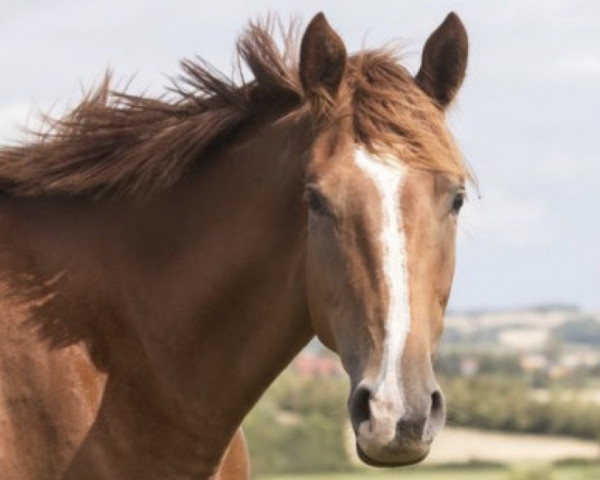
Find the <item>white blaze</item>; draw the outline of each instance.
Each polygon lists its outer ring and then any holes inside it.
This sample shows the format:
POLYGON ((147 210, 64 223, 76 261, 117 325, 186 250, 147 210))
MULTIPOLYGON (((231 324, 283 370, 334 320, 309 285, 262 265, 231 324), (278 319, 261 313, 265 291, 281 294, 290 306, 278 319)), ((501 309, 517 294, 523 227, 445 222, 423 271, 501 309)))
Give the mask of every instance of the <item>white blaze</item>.
MULTIPOLYGON (((371 421, 376 423, 380 435, 383 431, 390 442, 395 438, 396 422, 405 414, 401 378, 401 360, 405 342, 410 329, 410 317, 408 263, 406 243, 400 200, 406 169, 403 165, 382 160, 367 153, 364 149, 360 148, 355 154, 356 163, 375 184, 381 201, 381 229, 379 233, 383 254, 381 264, 387 285, 389 302, 386 313, 385 326, 386 335, 381 368, 376 383, 373 387, 371 402, 371 421)), ((376 425, 364 425, 366 435, 376 425)))

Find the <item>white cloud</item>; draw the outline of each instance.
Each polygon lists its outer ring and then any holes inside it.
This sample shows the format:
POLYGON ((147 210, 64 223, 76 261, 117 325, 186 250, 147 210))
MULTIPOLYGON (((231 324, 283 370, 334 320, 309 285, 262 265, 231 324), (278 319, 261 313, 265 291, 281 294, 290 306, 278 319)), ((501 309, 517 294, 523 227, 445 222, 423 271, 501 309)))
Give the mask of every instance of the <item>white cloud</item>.
POLYGON ((13 104, 0 105, 0 143, 12 142, 21 137, 23 132, 23 127, 32 123, 32 117, 35 117, 34 110, 31 105, 20 103, 11 103, 13 104))
POLYGON ((589 51, 581 53, 577 52, 568 56, 563 57, 554 64, 550 73, 555 73, 566 79, 584 79, 588 80, 600 78, 600 52, 589 51))
POLYGON ((592 178, 600 179, 600 156, 598 153, 594 154, 569 152, 555 152, 543 158, 537 165, 536 170, 539 174, 552 181, 573 182, 588 180, 592 178))
POLYGON ((509 247, 524 248, 543 244, 549 236, 551 228, 548 221, 543 201, 539 198, 523 198, 497 190, 486 191, 482 199, 474 198, 469 201, 461 215, 459 226, 459 236, 465 240, 476 238, 478 243, 498 244, 509 247))

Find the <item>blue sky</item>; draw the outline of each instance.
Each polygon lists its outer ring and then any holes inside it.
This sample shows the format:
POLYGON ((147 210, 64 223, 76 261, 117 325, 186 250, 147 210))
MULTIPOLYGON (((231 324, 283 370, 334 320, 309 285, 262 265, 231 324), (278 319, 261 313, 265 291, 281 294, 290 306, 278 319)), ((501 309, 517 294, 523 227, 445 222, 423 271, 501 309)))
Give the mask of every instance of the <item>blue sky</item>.
POLYGON ((176 74, 180 58, 199 54, 229 73, 235 39, 249 20, 273 10, 284 17, 299 13, 306 23, 319 9, 324 11, 351 51, 400 39, 405 49, 408 68, 417 69, 423 41, 451 9, 460 15, 470 35, 471 52, 468 76, 448 122, 479 179, 481 199, 473 191, 460 225, 459 256, 451 309, 508 308, 547 303, 571 303, 587 309, 600 309, 600 51, 600 3, 594 0, 419 1, 379 0, 359 2, 254 0, 250 2, 182 0, 105 0, 101 2, 78 0, 24 0, 0 3, 0 141, 18 138, 16 125, 31 122, 38 110, 60 112, 77 100, 82 88, 95 84, 109 65, 123 81, 135 74, 134 89, 157 92, 166 82, 166 76, 176 74))

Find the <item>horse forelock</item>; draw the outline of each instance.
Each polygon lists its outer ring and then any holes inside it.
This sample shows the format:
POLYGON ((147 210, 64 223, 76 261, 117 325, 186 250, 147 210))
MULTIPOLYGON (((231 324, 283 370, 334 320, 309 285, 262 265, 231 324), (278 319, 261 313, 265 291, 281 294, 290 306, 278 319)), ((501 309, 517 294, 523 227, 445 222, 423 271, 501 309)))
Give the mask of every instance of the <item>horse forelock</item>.
MULTIPOLYGON (((22 144, 0 148, 0 190, 11 195, 27 197, 82 197, 92 199, 145 198, 172 186, 200 161, 209 148, 228 138, 229 134, 275 104, 285 107, 290 112, 309 114, 298 73, 298 23, 293 21, 286 27, 272 15, 264 22, 251 23, 237 42, 237 74, 227 77, 200 58, 182 61, 182 73, 161 97, 153 97, 112 90, 110 72, 96 90, 87 94, 76 108, 60 119, 45 118, 45 127, 22 144), (244 66, 251 71, 253 79, 244 81, 244 66), (281 34, 280 48, 274 32, 277 28, 281 34)), ((470 174, 444 125, 443 114, 416 85, 411 75, 400 64, 395 50, 364 51, 350 57, 343 87, 334 101, 337 107, 331 110, 331 120, 351 114, 355 139, 372 153, 389 153, 414 167, 453 173, 469 178, 470 174)))

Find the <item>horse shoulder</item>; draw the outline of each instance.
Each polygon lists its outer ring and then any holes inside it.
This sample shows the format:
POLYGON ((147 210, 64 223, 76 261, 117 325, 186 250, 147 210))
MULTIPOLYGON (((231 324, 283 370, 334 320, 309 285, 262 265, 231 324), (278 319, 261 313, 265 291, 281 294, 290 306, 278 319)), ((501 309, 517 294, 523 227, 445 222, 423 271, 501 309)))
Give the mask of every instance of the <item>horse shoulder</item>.
POLYGON ((102 394, 105 377, 92 366, 82 345, 75 345, 62 349, 51 349, 27 324, 26 307, 15 304, 8 299, 6 285, 0 284, 0 431, 0 478, 25 480, 56 479, 61 477, 83 440, 94 419, 102 394))

